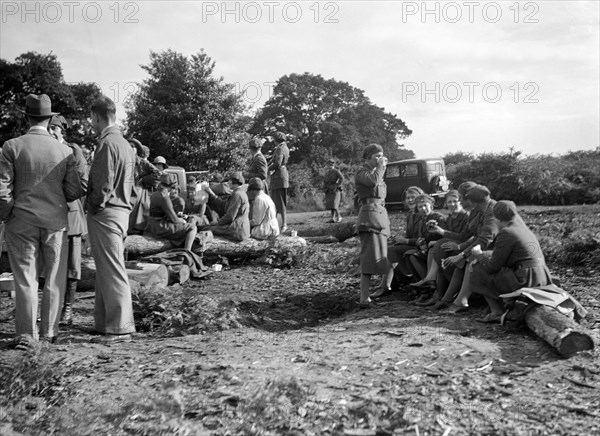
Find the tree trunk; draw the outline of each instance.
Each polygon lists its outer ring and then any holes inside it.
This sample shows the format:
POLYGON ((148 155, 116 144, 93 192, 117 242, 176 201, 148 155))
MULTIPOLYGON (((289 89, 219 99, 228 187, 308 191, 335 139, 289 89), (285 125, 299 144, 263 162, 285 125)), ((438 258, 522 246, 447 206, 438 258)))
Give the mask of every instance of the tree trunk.
POLYGON ((594 346, 593 340, 578 323, 550 307, 542 305, 539 305, 526 314, 525 319, 527 326, 538 336, 544 340, 558 351, 562 355, 566 357, 571 356, 580 351, 588 350, 592 350, 594 346))
MULTIPOLYGON (((146 286, 167 286, 169 283, 169 272, 166 266, 162 264, 148 263, 140 263, 128 262, 126 271, 130 281, 135 281, 146 286)), ((82 265, 81 280, 78 282, 77 291, 90 291, 94 290, 95 282, 95 277, 97 273, 95 264, 92 258, 83 258, 82 265)))
POLYGON ((334 236, 340 243, 356 235, 357 234, 354 221, 344 221, 339 223, 315 223, 304 225, 303 224, 295 226, 299 236, 306 237, 329 236, 334 236))
MULTIPOLYGON (((254 259, 259 258, 271 252, 285 250, 292 251, 293 255, 300 254, 306 246, 306 241, 298 237, 293 238, 284 236, 280 236, 273 240, 262 240, 250 239, 240 242, 234 242, 219 237, 215 237, 204 245, 203 256, 209 258, 215 258, 219 256, 234 258, 254 259)), ((126 238, 125 245, 129 260, 154 254, 174 248, 170 242, 166 240, 159 240, 149 236, 133 235, 126 238)))
POLYGON ((308 242, 316 243, 321 244, 325 244, 336 243, 340 242, 338 239, 333 236, 327 235, 329 236, 305 236, 304 239, 308 242))

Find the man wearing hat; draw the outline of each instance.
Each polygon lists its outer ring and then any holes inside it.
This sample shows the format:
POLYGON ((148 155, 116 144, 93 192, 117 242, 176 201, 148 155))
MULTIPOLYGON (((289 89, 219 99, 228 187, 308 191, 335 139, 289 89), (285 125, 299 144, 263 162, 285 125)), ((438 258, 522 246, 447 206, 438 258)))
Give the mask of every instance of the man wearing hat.
POLYGON ((340 170, 335 167, 335 160, 332 158, 327 160, 330 167, 324 178, 325 204, 325 208, 331 210, 331 218, 327 223, 333 223, 340 222, 342 219, 339 212, 339 207, 342 189, 342 185, 344 181, 344 177, 340 170))
POLYGON ((29 128, 27 134, 4 142, 0 159, 0 220, 6 220, 6 238, 9 258, 15 285, 15 318, 17 338, 16 347, 27 347, 40 336, 52 342, 57 338, 61 306, 65 293, 67 274, 67 216, 68 212, 67 201, 73 201, 81 197, 81 186, 72 149, 66 145, 58 143, 48 132, 48 120, 57 113, 51 112, 51 99, 45 94, 37 95, 29 94, 26 99, 26 108, 23 112, 27 117, 29 128), (42 298, 40 334, 37 329, 38 291, 38 278, 42 272, 45 277, 42 298), (37 266, 43 264, 43 271, 37 266))
MULTIPOLYGON (((81 198, 67 203, 68 209, 68 253, 67 286, 60 321, 70 325, 72 322, 72 307, 75 297, 78 281, 81 277, 81 247, 82 235, 87 234, 87 228, 85 215, 81 198)), ((64 117, 60 115, 54 115, 49 122, 48 130, 53 137, 57 139, 59 143, 64 144, 70 147, 77 164, 77 169, 82 189, 82 197, 87 190, 88 172, 87 163, 79 145, 72 143, 67 143, 64 139, 64 134, 67 127, 67 123, 64 117)))
POLYGON ((269 167, 269 171, 271 175, 271 196, 276 206, 277 213, 281 214, 282 221, 281 228, 282 233, 287 230, 286 203, 287 203, 287 190, 289 187, 289 175, 286 166, 289 159, 289 149, 286 143, 286 135, 282 132, 276 132, 273 136, 274 141, 277 145, 273 153, 269 167))
POLYGON ((225 214, 220 218, 212 223, 208 226, 203 228, 203 230, 210 230, 216 235, 220 235, 234 240, 241 241, 250 238, 249 207, 249 202, 247 194, 242 186, 245 182, 244 178, 241 172, 234 172, 230 177, 230 182, 233 189, 233 192, 227 200, 220 199, 208 185, 204 185, 204 189, 209 195, 209 203, 218 210, 225 210, 225 214))
POLYGON ((250 222, 251 236, 256 239, 262 240, 277 237, 279 234, 279 227, 277 222, 275 205, 270 197, 263 191, 264 182, 257 177, 250 179, 248 186, 248 195, 251 205, 251 218, 250 222))
POLYGON ((93 128, 100 136, 90 171, 87 195, 87 221, 91 247, 97 270, 95 285, 95 306, 94 310, 95 330, 105 336, 93 339, 94 342, 108 343, 131 339, 129 333, 135 332, 131 292, 124 259, 124 240, 127 235, 128 219, 133 205, 134 170, 136 162, 136 154, 116 124, 116 108, 114 102, 105 95, 94 101, 91 106, 91 115, 93 128))

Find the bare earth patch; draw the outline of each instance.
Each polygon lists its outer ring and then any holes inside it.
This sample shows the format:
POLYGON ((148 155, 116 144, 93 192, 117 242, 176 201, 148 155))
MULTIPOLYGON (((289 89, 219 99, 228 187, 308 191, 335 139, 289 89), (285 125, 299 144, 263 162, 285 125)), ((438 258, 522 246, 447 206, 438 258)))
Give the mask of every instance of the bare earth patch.
MULTIPOLYGON (((234 266, 199 282, 148 292, 135 298, 138 331, 132 342, 107 346, 90 343, 85 328, 92 326, 93 299, 86 293, 78 293, 73 327, 64 330, 57 345, 45 346, 32 355, 6 348, 14 329, 12 320, 0 324, 0 434, 36 434, 293 435, 535 435, 598 434, 600 430, 600 362, 597 349, 568 359, 561 358, 553 349, 526 331, 507 331, 504 327, 478 324, 474 320, 485 308, 476 302, 472 313, 451 316, 409 304, 406 291, 386 297, 378 308, 358 310, 358 279, 355 275, 357 242, 350 240, 343 244, 312 245, 298 266, 282 269, 244 265, 234 266)), ((600 338, 599 265, 594 260, 598 253, 579 222, 589 229, 598 229, 600 207, 561 210, 560 214, 533 211, 524 217, 535 231, 565 244, 586 240, 578 254, 582 264, 568 265, 557 247, 550 269, 561 278, 563 287, 573 293, 590 312, 586 323, 597 344, 600 338)), ((292 226, 301 229, 301 222, 327 221, 327 213, 291 214, 292 226)), ((394 229, 401 225, 404 215, 393 211, 394 229)), ((14 303, 2 296, 3 311, 14 303)))

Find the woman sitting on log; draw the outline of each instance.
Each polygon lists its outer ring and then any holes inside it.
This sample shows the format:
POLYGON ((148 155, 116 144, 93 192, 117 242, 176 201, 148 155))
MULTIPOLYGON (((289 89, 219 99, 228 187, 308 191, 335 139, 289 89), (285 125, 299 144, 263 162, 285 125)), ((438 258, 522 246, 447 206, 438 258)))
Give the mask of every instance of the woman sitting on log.
MULTIPOLYGON (((428 289, 432 289, 438 291, 429 299, 418 304, 424 306, 434 305, 442 295, 444 290, 437 290, 437 277, 442 259, 449 253, 442 248, 445 243, 450 241, 461 242, 467 240, 469 236, 466 232, 469 218, 469 213, 463 208, 461 195, 458 190, 451 190, 446 194, 445 201, 445 205, 450 213, 443 222, 432 223, 428 228, 429 233, 433 233, 439 235, 442 239, 430 242, 427 258, 427 275, 420 281, 410 285, 414 287, 428 289)), ((467 200, 469 207, 471 203, 467 200)))
POLYGON ((476 184, 466 192, 465 198, 473 204, 473 209, 470 215, 468 229, 475 235, 463 243, 449 242, 445 245, 458 253, 443 260, 442 265, 444 275, 452 272, 449 286, 440 303, 451 300, 456 289, 460 288, 458 294, 446 312, 453 314, 469 311, 468 300, 471 294, 470 282, 471 264, 474 259, 471 255, 472 248, 478 245, 486 251, 498 233, 497 222, 493 214, 493 208, 496 203, 490 196, 490 192, 485 186, 476 184))
POLYGON ((497 202, 493 208, 493 213, 498 222, 499 231, 494 242, 493 250, 484 252, 477 246, 473 248, 472 253, 477 262, 474 264, 470 279, 470 288, 475 292, 483 295, 489 305, 490 313, 477 321, 485 323, 494 323, 499 322, 504 310, 503 304, 498 295, 509 293, 524 287, 538 287, 552 284, 551 276, 547 266, 538 240, 519 215, 515 204, 511 201, 502 200, 497 202))
POLYGON ((275 205, 271 198, 264 192, 264 183, 259 177, 255 177, 249 180, 248 189, 248 197, 251 204, 252 218, 250 221, 251 233, 251 237, 261 240, 278 237, 279 233, 279 225, 276 216, 276 212, 275 205))
POLYGON ((408 211, 406 223, 405 237, 397 237, 395 244, 388 247, 388 257, 390 264, 388 269, 383 277, 381 285, 371 296, 373 298, 378 298, 390 293, 396 267, 398 267, 396 272, 398 275, 397 280, 401 279, 410 280, 413 276, 414 272, 410 262, 409 258, 404 256, 407 251, 414 249, 417 245, 417 241, 421 234, 422 215, 416 212, 415 201, 417 197, 426 194, 420 187, 412 186, 406 189, 404 204, 408 211))
POLYGON ((184 246, 185 249, 191 250, 195 238, 197 233, 197 226, 195 221, 189 223, 183 218, 178 216, 174 209, 170 196, 170 191, 177 186, 177 175, 165 173, 160 176, 160 182, 158 190, 151 195, 150 200, 150 205, 148 221, 145 232, 157 238, 170 240, 172 244, 178 247, 184 246))

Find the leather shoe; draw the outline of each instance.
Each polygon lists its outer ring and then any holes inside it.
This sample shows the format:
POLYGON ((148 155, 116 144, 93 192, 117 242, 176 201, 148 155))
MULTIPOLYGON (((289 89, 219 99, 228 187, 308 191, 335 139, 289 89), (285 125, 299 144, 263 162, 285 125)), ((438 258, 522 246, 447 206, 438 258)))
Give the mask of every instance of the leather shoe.
POLYGON ((379 287, 379 288, 375 290, 371 295, 370 293, 370 298, 380 298, 387 295, 391 294, 391 288, 383 287, 379 287))

